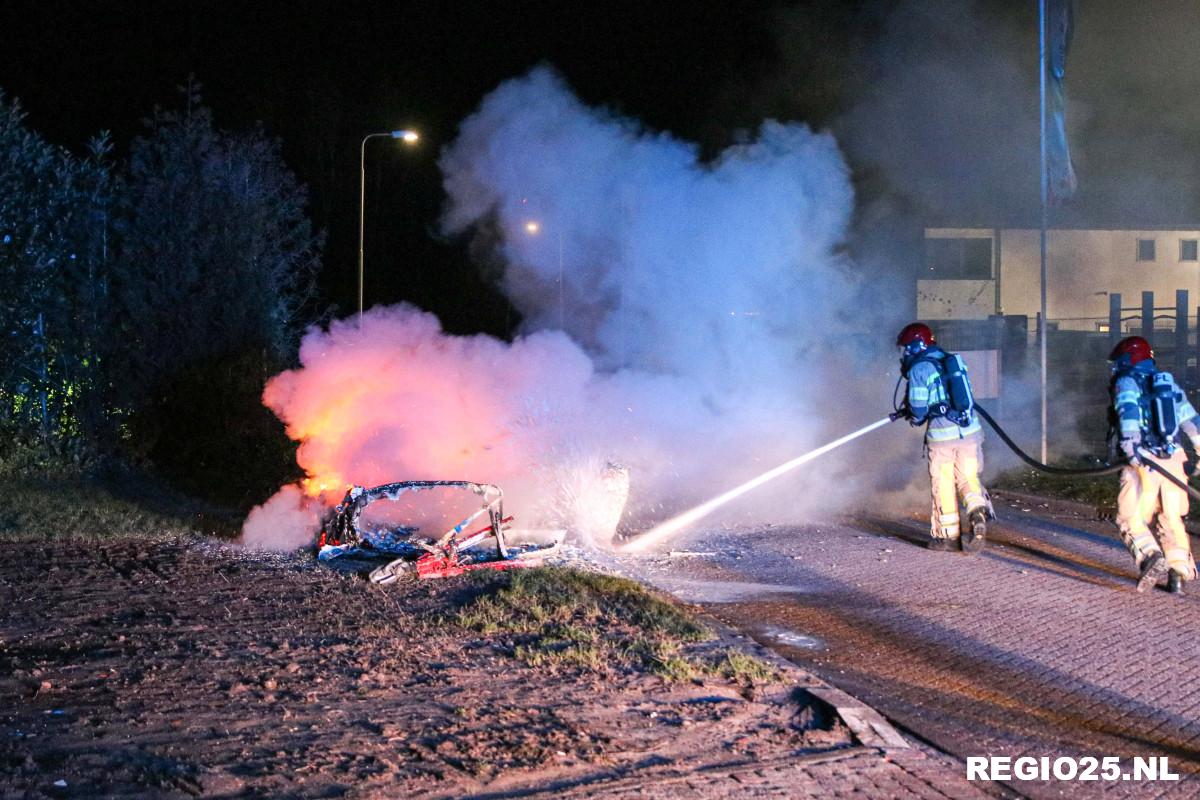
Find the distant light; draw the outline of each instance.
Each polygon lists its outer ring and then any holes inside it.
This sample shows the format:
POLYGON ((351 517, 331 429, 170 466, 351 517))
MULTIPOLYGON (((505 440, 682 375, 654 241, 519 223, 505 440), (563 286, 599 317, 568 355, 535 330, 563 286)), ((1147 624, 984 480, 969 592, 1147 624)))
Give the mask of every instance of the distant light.
POLYGON ((391 131, 391 136, 396 139, 400 139, 407 144, 414 144, 419 140, 420 136, 416 131, 408 129, 391 131))
POLYGON ((532 235, 537 235, 540 231, 540 224, 535 221, 530 221, 525 223, 524 227, 527 232, 532 235))

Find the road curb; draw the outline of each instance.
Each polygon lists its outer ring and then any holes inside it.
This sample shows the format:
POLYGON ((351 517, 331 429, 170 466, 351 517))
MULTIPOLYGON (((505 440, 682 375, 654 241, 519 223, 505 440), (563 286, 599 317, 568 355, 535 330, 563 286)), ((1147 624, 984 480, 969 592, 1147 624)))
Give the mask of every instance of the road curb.
MULTIPOLYGON (((687 604, 699 616, 718 632, 719 637, 753 656, 769 662, 784 673, 798 673, 794 683, 835 714, 851 732, 861 745, 877 749, 883 752, 912 749, 912 745, 878 710, 827 682, 746 633, 717 618, 708 609, 687 604)), ((651 586, 659 592, 663 589, 651 586)))

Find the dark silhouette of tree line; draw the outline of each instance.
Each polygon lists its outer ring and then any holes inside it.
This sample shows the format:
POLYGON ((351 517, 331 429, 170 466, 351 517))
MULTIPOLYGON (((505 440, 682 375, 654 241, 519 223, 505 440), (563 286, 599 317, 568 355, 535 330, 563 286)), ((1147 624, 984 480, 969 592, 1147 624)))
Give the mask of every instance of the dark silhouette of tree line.
POLYGON ((155 112, 121 159, 107 133, 98 134, 79 155, 48 143, 29 127, 18 102, 0 94, 0 449, 37 455, 48 463, 94 466, 114 461, 151 465, 191 486, 217 490, 221 499, 247 501, 246 474, 268 472, 262 479, 268 486, 291 459, 278 425, 258 401, 265 379, 290 361, 300 327, 316 315, 311 300, 323 242, 306 215, 307 192, 282 160, 279 144, 259 128, 244 132, 220 131, 193 84, 183 90, 183 109, 155 112))

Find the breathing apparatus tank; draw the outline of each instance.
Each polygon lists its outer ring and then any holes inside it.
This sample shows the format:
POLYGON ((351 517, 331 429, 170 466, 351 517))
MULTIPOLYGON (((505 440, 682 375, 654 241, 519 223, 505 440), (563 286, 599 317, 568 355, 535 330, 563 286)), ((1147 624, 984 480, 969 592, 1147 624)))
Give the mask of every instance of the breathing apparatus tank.
POLYGON ((1176 393, 1177 391, 1171 374, 1167 372, 1156 372, 1153 376, 1150 389, 1151 421, 1153 432, 1162 439, 1163 444, 1172 442, 1178 430, 1178 423, 1175 411, 1176 393))
POLYGON ((907 377, 909 370, 917 363, 923 362, 932 364, 936 368, 939 382, 944 391, 946 401, 930 407, 930 417, 944 417, 962 427, 968 426, 972 420, 971 414, 974 408, 974 400, 965 362, 959 354, 950 354, 936 348, 933 352, 923 353, 909 364, 904 365, 902 377, 907 377))
POLYGON ((946 354, 943 373, 947 393, 949 400, 950 412, 946 415, 960 425, 966 425, 970 419, 970 414, 974 407, 974 400, 965 362, 959 354, 946 354))

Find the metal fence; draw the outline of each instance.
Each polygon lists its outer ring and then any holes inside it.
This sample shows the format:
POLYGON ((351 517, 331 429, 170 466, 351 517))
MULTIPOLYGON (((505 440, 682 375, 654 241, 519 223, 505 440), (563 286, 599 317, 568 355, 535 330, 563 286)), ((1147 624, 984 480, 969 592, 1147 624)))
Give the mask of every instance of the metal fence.
MULTIPOLYGON (((1108 317, 1057 318, 1048 320, 1048 351, 1067 350, 1066 355, 1081 354, 1076 347, 1088 353, 1101 353, 1102 360, 1121 337, 1139 335, 1147 339, 1154 349, 1159 368, 1172 371, 1178 382, 1191 391, 1200 390, 1200 334, 1200 307, 1190 308, 1188 290, 1176 290, 1173 305, 1157 305, 1154 292, 1142 292, 1139 305, 1126 306, 1120 293, 1109 294, 1110 305, 1108 317)), ((997 315, 984 320, 947 320, 937 322, 939 339, 950 350, 1001 350, 1008 365, 1004 372, 1024 370, 1031 354, 1020 351, 1038 347, 1039 318, 1022 315, 997 315)))
MULTIPOLYGON (((1152 342, 1158 368, 1171 371, 1179 384, 1195 398, 1200 391, 1200 339, 1197 335, 1200 307, 1190 314, 1188 291, 1178 290, 1173 305, 1157 305, 1153 292, 1142 292, 1139 305, 1125 306, 1121 294, 1110 294, 1110 312, 1107 318, 1055 318, 1047 322, 1047 354, 1051 409, 1049 438, 1051 447, 1064 454, 1101 454, 1106 447, 1110 374, 1107 357, 1115 343, 1127 335, 1140 335, 1152 342)), ((988 401, 998 416, 1026 434, 1018 438, 1031 447, 1036 444, 1030 422, 1039 416, 1039 318, 1005 314, 984 320, 943 320, 937 322, 938 341, 949 351, 999 350, 1002 391, 999 400, 988 401)))
POLYGON ((1174 305, 1156 305, 1154 292, 1142 291, 1139 306, 1124 306, 1122 294, 1116 293, 1110 294, 1109 322, 1107 328, 1109 346, 1114 346, 1124 336, 1135 334, 1146 338, 1155 350, 1156 362, 1161 369, 1171 370, 1180 384, 1193 391, 1200 387, 1200 375, 1197 370, 1197 364, 1200 360, 1200 344, 1197 340, 1196 332, 1200 309, 1196 309, 1196 316, 1190 316, 1189 290, 1181 289, 1175 291, 1174 305))

